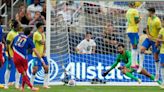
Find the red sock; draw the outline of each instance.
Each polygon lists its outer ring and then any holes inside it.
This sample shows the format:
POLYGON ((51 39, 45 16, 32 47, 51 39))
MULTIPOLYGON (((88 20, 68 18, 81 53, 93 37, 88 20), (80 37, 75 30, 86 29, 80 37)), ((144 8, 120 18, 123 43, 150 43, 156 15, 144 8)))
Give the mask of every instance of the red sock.
MULTIPOLYGON (((23 76, 23 80, 31 89, 32 87, 32 85, 29 80, 27 75, 25 76, 23 76)), ((22 85, 23 85, 23 84, 22 83, 22 85)))
POLYGON ((24 89, 25 84, 25 80, 24 82, 22 78, 22 88, 24 89))

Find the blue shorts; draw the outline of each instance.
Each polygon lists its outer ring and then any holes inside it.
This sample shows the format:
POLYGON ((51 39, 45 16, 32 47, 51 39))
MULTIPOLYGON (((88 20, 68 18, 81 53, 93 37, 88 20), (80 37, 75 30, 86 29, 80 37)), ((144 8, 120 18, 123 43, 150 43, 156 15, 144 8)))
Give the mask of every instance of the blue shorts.
POLYGON ((163 65, 164 61, 164 54, 160 54, 160 63, 162 63, 163 65))
POLYGON ((150 46, 152 46, 152 53, 154 54, 155 53, 159 53, 161 51, 155 46, 155 42, 150 40, 151 39, 146 38, 142 44, 142 46, 146 48, 147 49, 149 49, 150 46))
POLYGON ((6 68, 10 70, 14 68, 15 68, 15 64, 14 63, 13 58, 9 59, 7 59, 6 62, 6 68))
MULTIPOLYGON (((38 66, 38 70, 40 70, 42 66, 43 66, 41 61, 38 57, 34 57, 33 60, 34 66, 38 66)), ((44 61, 47 66, 48 64, 47 57, 42 57, 42 58, 44 61)))
POLYGON ((139 42, 139 37, 138 33, 127 33, 130 40, 130 43, 133 45, 137 45, 139 42))

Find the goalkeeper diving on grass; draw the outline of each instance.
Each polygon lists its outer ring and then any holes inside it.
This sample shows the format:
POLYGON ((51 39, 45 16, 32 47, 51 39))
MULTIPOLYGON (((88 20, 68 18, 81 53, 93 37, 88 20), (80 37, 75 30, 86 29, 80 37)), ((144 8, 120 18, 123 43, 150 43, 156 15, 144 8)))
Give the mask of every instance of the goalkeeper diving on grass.
MULTIPOLYGON (((131 68, 132 59, 131 52, 127 50, 125 50, 125 48, 123 44, 119 44, 117 48, 119 54, 118 55, 116 59, 116 62, 112 65, 110 69, 103 73, 102 76, 105 77, 111 70, 115 68, 118 64, 119 63, 122 61, 122 62, 126 65, 118 67, 119 70, 124 74, 134 80, 138 81, 139 85, 141 82, 141 80, 133 75, 132 73, 136 71, 136 69, 135 68, 131 68)), ((142 72, 141 70, 140 74, 145 75, 145 76, 151 78, 149 79, 153 80, 156 78, 154 76, 149 73, 143 68, 142 67, 142 72)), ((158 80, 157 83, 160 84, 161 84, 161 81, 158 80)))

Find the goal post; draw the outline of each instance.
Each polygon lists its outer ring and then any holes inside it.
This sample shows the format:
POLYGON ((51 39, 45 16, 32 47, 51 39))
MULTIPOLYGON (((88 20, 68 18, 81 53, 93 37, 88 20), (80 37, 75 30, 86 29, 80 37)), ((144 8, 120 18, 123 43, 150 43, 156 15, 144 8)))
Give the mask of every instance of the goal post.
MULTIPOLYGON (((82 1, 76 0, 70 1, 72 0, 67 0, 63 1, 57 0, 57 4, 51 4, 51 0, 47 0, 46 36, 47 55, 50 61, 50 84, 58 84, 62 83, 66 73, 71 76, 69 77, 76 80, 77 84, 84 85, 91 85, 91 80, 96 79, 106 81, 106 85, 138 85, 138 83, 122 74, 117 68, 112 70, 106 77, 102 77, 102 72, 110 68, 112 64, 116 61, 117 51, 116 46, 120 43, 124 43, 129 51, 131 48, 128 38, 126 34, 127 21, 125 17, 125 14, 128 8, 128 0, 121 0, 123 1, 116 0, 112 1, 104 0, 98 1, 88 0, 82 1), (92 32, 93 36, 92 38, 96 41, 96 54, 77 54, 75 50, 76 46, 84 39, 85 33, 88 31, 92 32)), ((148 0, 143 2, 139 2, 136 0, 132 0, 136 2, 136 6, 142 18, 139 27, 140 29, 139 34, 143 34, 143 30, 146 26, 147 13, 146 9, 149 7, 155 7, 157 11, 156 14, 160 17, 164 17, 164 12, 161 10, 164 9, 163 5, 164 1, 152 1, 148 0)), ((155 68, 152 54, 149 51, 144 60, 144 65, 145 69, 149 71, 151 74, 155 74, 155 68)), ((135 76, 139 78, 143 81, 141 85, 145 85, 152 86, 157 84, 148 78, 144 76, 134 73, 135 76)), ((117 67, 121 65, 120 63, 117 67)))

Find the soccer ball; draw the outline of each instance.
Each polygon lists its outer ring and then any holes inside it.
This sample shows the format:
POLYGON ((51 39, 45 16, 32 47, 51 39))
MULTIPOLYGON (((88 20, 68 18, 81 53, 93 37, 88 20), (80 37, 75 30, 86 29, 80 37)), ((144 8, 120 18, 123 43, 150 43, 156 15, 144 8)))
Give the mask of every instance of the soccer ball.
POLYGON ((76 85, 76 81, 72 79, 68 81, 68 85, 71 86, 75 86, 76 85))

